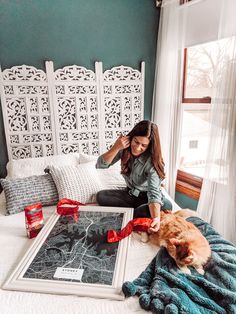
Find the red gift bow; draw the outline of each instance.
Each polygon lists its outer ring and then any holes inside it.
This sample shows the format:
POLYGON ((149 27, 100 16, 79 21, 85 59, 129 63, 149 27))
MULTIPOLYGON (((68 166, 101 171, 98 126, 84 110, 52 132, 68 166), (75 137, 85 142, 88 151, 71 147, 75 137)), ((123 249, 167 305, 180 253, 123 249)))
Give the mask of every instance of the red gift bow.
POLYGON ((65 198, 64 198, 60 200, 57 205, 57 212, 58 214, 63 216, 68 215, 74 215, 74 217, 78 219, 78 215, 79 205, 84 205, 84 204, 78 201, 73 200, 65 198))
POLYGON ((116 242, 121 240, 131 234, 132 231, 137 231, 146 232, 150 227, 153 220, 154 219, 148 218, 136 218, 132 220, 128 222, 128 223, 122 230, 118 232, 114 230, 108 230, 108 232, 107 241, 110 243, 116 242))

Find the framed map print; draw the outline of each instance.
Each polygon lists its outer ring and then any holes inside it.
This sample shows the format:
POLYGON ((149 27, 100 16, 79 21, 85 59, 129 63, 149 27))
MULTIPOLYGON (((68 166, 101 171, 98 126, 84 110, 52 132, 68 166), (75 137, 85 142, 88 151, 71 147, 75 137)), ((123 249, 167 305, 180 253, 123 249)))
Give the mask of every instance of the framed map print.
POLYGON ((4 285, 2 289, 58 294, 70 294, 83 296, 98 297, 114 299, 122 299, 124 298, 121 288, 125 278, 125 269, 129 243, 129 236, 118 243, 107 243, 107 231, 110 229, 120 230, 133 218, 133 208, 122 208, 95 206, 80 206, 78 219, 72 216, 61 216, 56 213, 52 215, 18 265, 4 285))

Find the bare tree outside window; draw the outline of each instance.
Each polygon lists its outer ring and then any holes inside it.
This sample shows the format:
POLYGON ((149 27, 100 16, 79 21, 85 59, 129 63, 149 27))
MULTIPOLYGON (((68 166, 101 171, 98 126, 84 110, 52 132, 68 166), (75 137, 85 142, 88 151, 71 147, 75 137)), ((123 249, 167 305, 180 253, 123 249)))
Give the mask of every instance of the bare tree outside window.
POLYGON ((219 71, 218 67, 220 67, 229 60, 225 60, 225 50, 230 49, 230 45, 231 41, 229 39, 225 39, 209 43, 188 48, 187 51, 186 78, 185 93, 184 98, 203 98, 212 97, 213 93, 213 78, 220 79, 217 75, 213 75, 219 71))

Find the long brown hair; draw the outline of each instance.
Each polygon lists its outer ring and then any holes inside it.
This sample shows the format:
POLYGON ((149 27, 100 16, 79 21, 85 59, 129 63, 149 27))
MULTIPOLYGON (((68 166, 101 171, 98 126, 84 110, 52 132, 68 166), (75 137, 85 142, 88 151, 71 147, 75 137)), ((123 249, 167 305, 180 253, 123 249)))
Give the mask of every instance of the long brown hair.
MULTIPOLYGON (((143 136, 148 138, 150 142, 148 148, 143 154, 148 154, 151 158, 153 165, 159 176, 162 180, 165 178, 164 165, 165 165, 162 157, 159 133, 157 125, 148 120, 144 120, 137 123, 134 127, 127 135, 130 139, 130 144, 133 137, 138 136, 143 136)), ((129 147, 124 149, 122 154, 121 161, 121 173, 128 175, 130 174, 130 168, 129 164, 133 157, 131 153, 131 148, 129 147)))

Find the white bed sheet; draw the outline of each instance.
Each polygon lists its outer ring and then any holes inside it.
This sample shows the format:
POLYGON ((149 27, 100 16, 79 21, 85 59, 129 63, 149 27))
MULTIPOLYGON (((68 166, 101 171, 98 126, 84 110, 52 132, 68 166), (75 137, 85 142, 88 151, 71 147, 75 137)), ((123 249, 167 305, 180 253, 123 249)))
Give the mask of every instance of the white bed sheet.
MULTIPOLYGON (((141 309, 137 297, 132 297, 128 298, 123 301, 117 301, 105 299, 99 299, 66 295, 53 295, 49 294, 8 291, 0 289, 0 310, 1 314, 70 314, 125 314, 134 313, 143 314, 148 312, 141 309)), ((0 246, 1 250, 0 267, 0 285, 2 285, 17 265, 31 244, 33 240, 29 240, 26 236, 24 216, 24 212, 9 216, 4 216, 1 209, 0 222, 0 246)), ((126 280, 133 280, 145 269, 157 252, 157 248, 147 243, 142 243, 138 235, 133 232, 131 238, 128 256, 126 280)), ((55 211, 55 206, 43 208, 45 220, 55 211)), ((178 205, 174 203, 174 210, 179 209, 178 205)), ((0 204, 0 208, 5 205, 0 204)))

